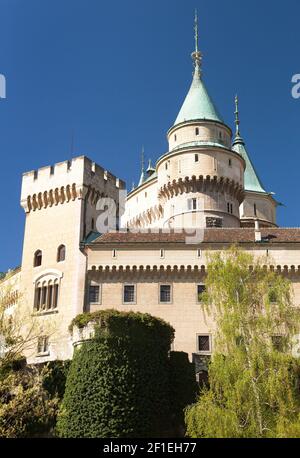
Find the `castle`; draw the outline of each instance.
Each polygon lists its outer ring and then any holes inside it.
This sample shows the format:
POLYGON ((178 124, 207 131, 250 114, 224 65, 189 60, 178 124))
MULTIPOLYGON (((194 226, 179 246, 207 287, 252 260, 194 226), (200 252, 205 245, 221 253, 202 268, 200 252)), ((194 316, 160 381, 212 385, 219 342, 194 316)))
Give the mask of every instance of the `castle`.
POLYGON ((83 312, 111 308, 144 312, 163 318, 175 328, 174 350, 187 352, 194 361, 213 352, 214 323, 201 306, 201 295, 205 289, 206 253, 227 248, 235 243, 255 255, 264 255, 270 258, 269 268, 288 276, 292 282, 295 306, 300 306, 300 264, 299 259, 300 229, 278 228, 276 222, 276 208, 278 204, 271 192, 266 191, 254 168, 241 135, 237 97, 235 116, 235 136, 221 117, 207 91, 202 76, 202 55, 198 48, 197 21, 195 27, 195 50, 192 54, 194 69, 192 83, 174 123, 167 133, 168 151, 159 157, 153 168, 150 162, 146 171, 143 162, 140 182, 128 194, 124 203, 125 182, 84 156, 23 174, 21 204, 26 214, 22 264, 8 279, 1 279, 0 288, 8 282, 13 286, 7 304, 8 313, 25 306, 29 308, 33 317, 45 331, 28 353, 28 361, 36 362, 71 358, 76 343, 80 337, 70 335, 68 328, 73 318, 83 312), (112 214, 107 214, 107 207, 112 207, 112 214), (102 229, 106 220, 108 230, 102 229))

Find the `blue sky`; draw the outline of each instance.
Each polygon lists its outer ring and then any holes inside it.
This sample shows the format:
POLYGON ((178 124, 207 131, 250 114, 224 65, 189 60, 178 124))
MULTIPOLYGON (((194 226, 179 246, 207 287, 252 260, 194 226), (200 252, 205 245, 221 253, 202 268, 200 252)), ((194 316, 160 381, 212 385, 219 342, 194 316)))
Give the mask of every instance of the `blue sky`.
POLYGON ((300 2, 296 0, 281 2, 251 0, 203 1, 189 0, 117 0, 110 2, 99 0, 0 0, 0 73, 5 75, 7 83, 7 99, 0 99, 0 190, 1 194, 0 257, 0 272, 20 264, 25 215, 19 204, 22 172, 71 158, 71 139, 74 132, 74 156, 84 154, 127 181, 128 187, 138 180, 140 168, 140 151, 144 144, 146 156, 155 159, 167 150, 166 132, 173 123, 190 84, 192 73, 190 54, 193 49, 193 13, 197 6, 200 22, 200 48, 204 55, 203 68, 206 85, 226 123, 233 126, 234 96, 237 91, 240 97, 241 131, 252 159, 267 190, 275 192, 277 199, 286 205, 278 210, 278 224, 291 227, 300 226, 299 199, 300 142, 299 129, 300 100, 291 98, 291 76, 300 72, 299 45, 300 2))

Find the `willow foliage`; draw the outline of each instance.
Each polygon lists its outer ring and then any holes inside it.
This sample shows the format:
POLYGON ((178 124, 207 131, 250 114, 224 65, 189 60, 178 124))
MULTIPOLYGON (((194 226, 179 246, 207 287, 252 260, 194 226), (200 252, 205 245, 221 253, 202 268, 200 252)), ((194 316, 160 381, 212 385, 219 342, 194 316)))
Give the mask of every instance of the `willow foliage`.
POLYGON ((299 311, 293 306, 290 282, 285 277, 265 268, 266 259, 256 257, 235 248, 230 250, 211 255, 209 259, 204 306, 209 314, 215 318, 217 330, 214 341, 214 351, 209 369, 209 388, 203 389, 197 403, 186 410, 187 435, 194 437, 300 437, 300 405, 298 379, 299 375, 299 360, 291 355, 295 344, 295 337, 299 331, 299 311))

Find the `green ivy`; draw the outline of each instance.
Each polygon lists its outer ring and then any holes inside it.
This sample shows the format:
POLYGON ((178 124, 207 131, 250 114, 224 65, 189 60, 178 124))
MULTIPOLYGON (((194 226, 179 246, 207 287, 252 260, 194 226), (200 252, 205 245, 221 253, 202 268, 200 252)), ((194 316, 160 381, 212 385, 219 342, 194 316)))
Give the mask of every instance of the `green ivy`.
POLYGON ((169 381, 170 365, 168 353, 174 336, 174 329, 164 321, 147 314, 128 312, 119 312, 114 309, 79 315, 70 326, 83 327, 91 321, 96 323, 94 339, 86 342, 75 352, 67 379, 65 393, 57 424, 57 431, 60 437, 100 437, 104 438, 121 437, 159 437, 169 427, 171 414, 169 381))

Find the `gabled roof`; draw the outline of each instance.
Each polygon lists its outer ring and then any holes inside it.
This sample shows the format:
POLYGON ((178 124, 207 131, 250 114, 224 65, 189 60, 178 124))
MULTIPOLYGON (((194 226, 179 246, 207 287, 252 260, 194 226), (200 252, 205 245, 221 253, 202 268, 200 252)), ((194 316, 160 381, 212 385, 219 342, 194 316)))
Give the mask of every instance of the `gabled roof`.
POLYGON ((177 117, 175 121, 174 125, 187 121, 200 120, 208 120, 217 121, 223 123, 223 121, 218 112, 213 102, 208 93, 203 81, 202 82, 200 67, 196 65, 192 82, 191 86, 177 117))

